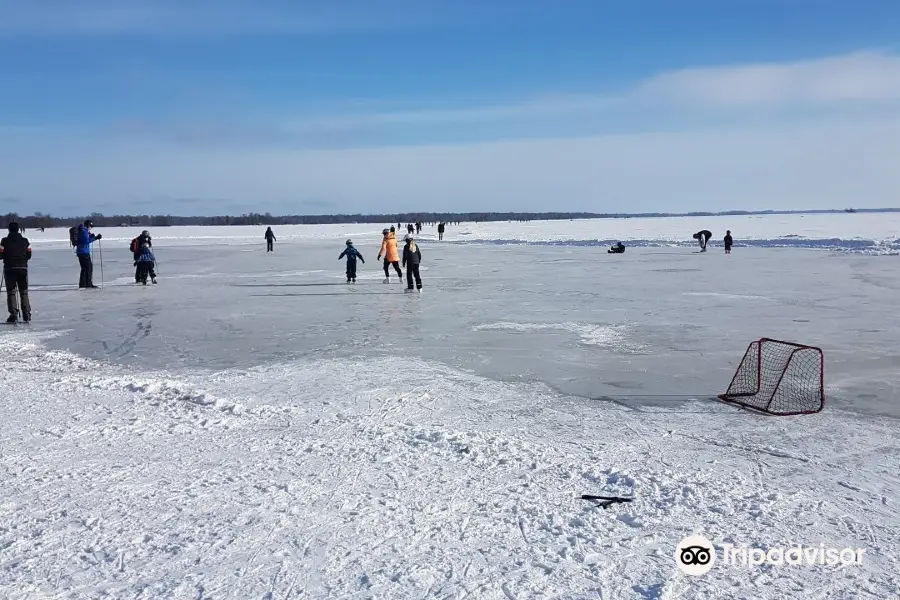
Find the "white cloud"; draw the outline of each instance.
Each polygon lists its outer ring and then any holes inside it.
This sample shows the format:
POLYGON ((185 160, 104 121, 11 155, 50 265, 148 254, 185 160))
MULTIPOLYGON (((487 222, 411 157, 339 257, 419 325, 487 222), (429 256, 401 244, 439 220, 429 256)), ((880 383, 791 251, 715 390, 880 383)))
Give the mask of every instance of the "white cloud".
POLYGON ((822 59, 784 63, 754 64, 734 67, 700 68, 680 70, 653 77, 639 86, 629 97, 704 107, 757 108, 814 105, 852 101, 900 101, 900 57, 888 54, 867 52, 822 59))
POLYGON ((57 210, 56 206, 123 203, 123 210, 189 212, 216 212, 215 205, 148 205, 154 197, 225 198, 240 205, 278 212, 303 212, 301 201, 332 201, 346 213, 430 209, 652 211, 896 206, 900 200, 900 57, 874 53, 794 63, 680 70, 655 76, 616 95, 542 97, 512 105, 410 110, 243 123, 199 124, 168 128, 158 124, 125 131, 125 135, 77 135, 51 130, 0 130, 0 175, 5 195, 32 203, 35 210, 57 210), (361 140, 373 145, 396 131, 413 129, 419 141, 389 147, 351 148, 361 140), (479 134, 507 123, 507 142, 473 142, 489 138, 479 134), (630 127, 629 135, 609 135, 604 122, 615 122, 619 131, 630 127), (554 130, 557 139, 525 139, 554 130), (580 138, 564 139, 558 131, 576 131, 580 138), (470 140, 456 145, 435 143, 441 139, 470 140), (651 133, 650 123, 670 131, 651 133), (557 127, 566 118, 569 129, 557 127))
POLYGON ((472 144, 323 151, 190 149, 147 143, 123 142, 89 146, 53 140, 27 148, 0 145, 0 180, 4 181, 5 195, 27 201, 37 210, 59 211, 55 206, 121 203, 122 210, 217 213, 216 203, 183 207, 155 203, 154 197, 224 198, 248 207, 275 212, 305 212, 299 202, 331 200, 344 212, 422 210, 565 210, 626 211, 860 207, 896 205, 900 191, 900 173, 895 164, 900 151, 900 122, 879 120, 756 129, 646 134, 472 144))
POLYGON ((284 120, 277 127, 284 132, 295 133, 329 130, 350 130, 361 128, 442 124, 456 124, 544 120, 590 114, 615 118, 625 115, 633 119, 642 111, 667 111, 677 118, 677 111, 707 111, 712 109, 736 113, 766 110, 815 109, 878 102, 900 106, 900 56, 870 52, 787 63, 768 63, 671 71, 648 78, 627 89, 592 95, 555 94, 538 96, 518 103, 450 108, 421 108, 416 110, 388 111, 350 115, 330 115, 284 120))

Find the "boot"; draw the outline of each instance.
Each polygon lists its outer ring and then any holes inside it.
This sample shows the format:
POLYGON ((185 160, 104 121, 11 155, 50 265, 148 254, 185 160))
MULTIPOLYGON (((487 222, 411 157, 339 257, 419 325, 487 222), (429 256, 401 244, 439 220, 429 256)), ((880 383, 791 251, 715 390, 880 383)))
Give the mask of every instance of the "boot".
POLYGON ((156 285, 157 283, 157 281, 155 277, 153 278, 151 278, 152 284, 156 285))
POLYGON ((17 319, 16 315, 11 314, 6 321, 7 324, 15 324, 17 323, 17 319))

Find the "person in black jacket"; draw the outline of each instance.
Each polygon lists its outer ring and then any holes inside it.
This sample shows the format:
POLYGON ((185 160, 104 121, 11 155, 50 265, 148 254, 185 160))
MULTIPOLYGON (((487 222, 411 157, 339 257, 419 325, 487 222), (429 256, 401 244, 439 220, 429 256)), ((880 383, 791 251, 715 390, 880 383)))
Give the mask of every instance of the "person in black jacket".
POLYGON ((406 243, 403 250, 402 264, 407 270, 407 292, 413 292, 413 280, 415 279, 416 288, 421 294, 422 284, 420 274, 421 252, 416 244, 412 235, 406 235, 404 239, 406 243))
POLYGON ((275 241, 277 241, 275 236, 271 228, 272 227, 268 227, 265 233, 265 237, 267 244, 267 252, 274 252, 273 245, 275 241))
POLYGON ((693 238, 699 241, 701 249, 700 252, 706 252, 707 248, 707 244, 709 240, 712 236, 712 233, 708 230, 701 230, 693 235, 693 238))
POLYGON ((724 239, 724 246, 726 255, 731 253, 731 249, 733 245, 733 238, 730 230, 727 230, 724 239))
MULTIPOLYGON (((152 249, 152 238, 148 230, 143 230, 141 234, 132 240, 131 247, 133 254, 133 261, 135 268, 135 282, 140 284, 142 280, 141 275, 140 258, 142 253, 142 249, 145 244, 152 249)), ((156 282, 156 275, 152 263, 148 272, 154 285, 156 282)))
POLYGON ((8 224, 9 235, 0 241, 0 256, 3 262, 3 274, 7 289, 7 304, 10 315, 6 322, 12 324, 17 322, 20 310, 22 318, 27 324, 31 319, 31 309, 28 292, 28 264, 32 255, 32 251, 29 241, 19 233, 18 223, 12 222, 8 224))

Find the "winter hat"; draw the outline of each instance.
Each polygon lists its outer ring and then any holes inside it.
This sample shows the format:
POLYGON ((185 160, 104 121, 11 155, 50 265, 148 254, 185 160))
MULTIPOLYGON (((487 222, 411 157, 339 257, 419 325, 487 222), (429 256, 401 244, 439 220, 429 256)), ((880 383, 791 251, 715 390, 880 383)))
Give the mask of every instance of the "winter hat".
POLYGON ((386 228, 384 230, 383 228, 382 234, 384 235, 388 234, 390 230, 386 228))
POLYGON ((407 234, 404 239, 404 240, 408 242, 408 241, 412 241, 414 239, 412 235, 407 234))
POLYGON ((17 222, 10 222, 8 225, 8 229, 10 233, 17 233, 19 230, 19 226, 17 222))
POLYGON ((87 227, 93 227, 93 224, 91 220, 86 220, 83 224, 87 227))
POLYGON ((350 239, 346 240, 346 245, 352 245, 352 241, 353 240, 350 239))

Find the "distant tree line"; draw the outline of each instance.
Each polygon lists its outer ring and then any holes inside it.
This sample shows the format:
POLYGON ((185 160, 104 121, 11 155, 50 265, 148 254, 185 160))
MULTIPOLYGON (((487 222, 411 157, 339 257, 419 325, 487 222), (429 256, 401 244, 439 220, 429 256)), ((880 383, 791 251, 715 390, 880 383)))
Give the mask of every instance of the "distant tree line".
POLYGON ((9 222, 15 221, 27 229, 70 227, 90 218, 96 227, 115 227, 119 226, 138 227, 199 226, 282 225, 305 224, 383 224, 396 223, 477 222, 561 220, 619 218, 687 217, 781 214, 813 214, 855 212, 900 212, 900 208, 870 209, 833 209, 797 211, 785 210, 668 213, 630 213, 544 212, 488 212, 442 213, 430 212, 381 214, 295 215, 276 216, 269 213, 251 213, 238 216, 184 216, 162 215, 105 215, 97 213, 79 217, 56 217, 39 212, 27 217, 12 213, 0 216, 0 225, 5 229, 9 222))

